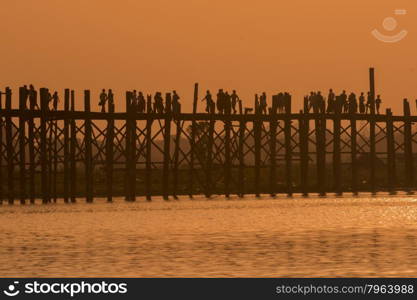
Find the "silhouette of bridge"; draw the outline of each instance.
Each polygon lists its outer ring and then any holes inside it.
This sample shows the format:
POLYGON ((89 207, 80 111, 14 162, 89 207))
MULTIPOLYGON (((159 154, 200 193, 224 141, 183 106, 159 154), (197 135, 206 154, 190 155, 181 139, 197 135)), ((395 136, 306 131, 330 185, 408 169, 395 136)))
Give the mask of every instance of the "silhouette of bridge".
MULTIPOLYGON (((12 91, 8 87, 3 94, 5 107, 0 99, 0 189, 0 200, 13 204, 17 198, 22 204, 40 199, 44 204, 61 198, 67 203, 84 196, 88 203, 96 197, 106 197, 109 202, 116 196, 124 196, 127 201, 133 201, 141 195, 150 201, 153 196, 160 195, 167 200, 170 196, 203 194, 209 197, 214 194, 237 195, 242 197, 246 194, 284 194, 335 193, 339 195, 345 192, 354 193, 403 190, 412 193, 416 185, 414 171, 416 132, 413 128, 417 117, 411 115, 409 102, 405 99, 403 116, 394 116, 389 108, 385 114, 377 115, 374 110, 370 114, 342 113, 340 108, 333 113, 310 113, 305 109, 292 114, 290 101, 286 105, 284 114, 271 111, 267 114, 262 113, 257 100, 253 113, 243 113, 241 105, 238 114, 199 113, 197 109, 199 84, 195 84, 192 114, 171 110, 172 94, 165 94, 165 112, 151 111, 151 96, 146 97, 148 112, 140 113, 131 108, 131 92, 126 93, 126 112, 115 112, 111 102, 107 112, 91 112, 89 90, 84 91, 84 111, 75 111, 75 91, 65 88, 63 111, 48 109, 50 97, 46 88, 39 89, 40 108, 36 110, 35 101, 31 101, 31 107, 27 110, 25 90, 19 90, 19 109, 12 108, 12 91)), ((374 72, 370 69, 370 96, 375 100, 374 72)), ((38 97, 37 91, 32 97, 38 97)))

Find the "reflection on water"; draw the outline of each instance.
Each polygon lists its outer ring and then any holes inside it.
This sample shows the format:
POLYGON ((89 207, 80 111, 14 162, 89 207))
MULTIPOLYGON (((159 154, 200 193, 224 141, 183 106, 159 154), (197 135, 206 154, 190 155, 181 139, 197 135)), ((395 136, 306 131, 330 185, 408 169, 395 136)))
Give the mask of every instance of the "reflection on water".
POLYGON ((222 198, 189 200, 126 203, 120 200, 110 205, 99 199, 93 204, 70 204, 0 207, 0 277, 60 276, 141 277, 218 277, 227 276, 252 277, 357 276, 417 276, 417 198, 404 196, 390 197, 371 198, 297 198, 255 199, 251 198, 226 200, 222 198))

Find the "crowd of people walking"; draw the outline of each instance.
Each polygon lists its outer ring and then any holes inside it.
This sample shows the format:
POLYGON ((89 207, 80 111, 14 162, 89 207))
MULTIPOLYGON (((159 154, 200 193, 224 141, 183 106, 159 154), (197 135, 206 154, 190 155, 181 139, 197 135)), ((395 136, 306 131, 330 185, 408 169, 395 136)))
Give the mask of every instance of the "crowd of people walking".
POLYGON ((336 95, 332 89, 330 88, 327 99, 327 108, 326 105, 326 100, 320 91, 310 93, 310 95, 304 97, 304 106, 307 110, 307 112, 320 113, 333 113, 337 112, 342 113, 354 113, 367 114, 375 112, 375 113, 380 114, 380 109, 382 102, 380 95, 379 94, 375 100, 369 91, 366 96, 366 99, 363 92, 358 96, 352 92, 348 95, 344 89, 340 95, 336 95))
MULTIPOLYGON (((369 114, 373 113, 380 114, 382 100, 379 94, 375 99, 369 91, 366 96, 363 91, 359 96, 352 92, 348 94, 344 89, 338 96, 331 88, 326 97, 319 91, 313 91, 304 97, 304 111, 308 113, 351 113, 369 114)), ((201 100, 205 105, 205 111, 208 113, 231 114, 243 113, 243 101, 234 89, 231 93, 219 88, 215 100, 210 90, 207 90, 205 95, 201 100)), ((255 94, 255 108, 244 108, 245 114, 255 111, 262 114, 275 113, 283 113, 287 111, 291 111, 291 102, 292 97, 287 91, 272 95, 272 104, 268 106, 268 98, 266 93, 255 94)), ((146 96, 140 91, 134 90, 128 93, 129 97, 129 105, 136 112, 141 113, 145 113, 149 112, 161 114, 167 112, 166 104, 161 92, 157 92, 153 95, 146 96)), ((40 109, 37 100, 37 91, 33 85, 25 85, 20 88, 20 94, 23 100, 23 104, 25 108, 36 109, 40 109)), ((114 107, 114 95, 111 88, 108 90, 102 89, 99 98, 98 104, 101 108, 101 112, 106 112, 106 107, 114 107)), ((58 110, 58 105, 60 101, 57 90, 52 93, 47 90, 47 106, 49 110, 58 110)), ((180 97, 175 90, 171 94, 171 105, 170 110, 174 113, 181 113, 181 108, 180 97)))

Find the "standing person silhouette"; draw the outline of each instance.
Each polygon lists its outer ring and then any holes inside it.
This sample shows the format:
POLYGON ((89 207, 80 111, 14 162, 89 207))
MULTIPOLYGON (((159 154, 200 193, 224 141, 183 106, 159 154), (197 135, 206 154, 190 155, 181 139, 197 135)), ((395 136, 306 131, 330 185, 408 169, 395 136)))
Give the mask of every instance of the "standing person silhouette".
POLYGON ((224 100, 225 96, 223 90, 224 89, 219 89, 218 93, 217 94, 217 100, 216 104, 218 112, 221 114, 223 113, 224 109, 224 100))
POLYGON ((161 92, 156 92, 155 96, 154 97, 154 112, 161 114, 164 112, 164 108, 162 95, 161 92))
POLYGON ((343 109, 343 113, 348 113, 349 109, 349 103, 348 105, 347 95, 345 90, 343 90, 342 94, 340 96, 341 101, 343 109))
POLYGON ((214 102, 212 98, 212 96, 209 90, 208 89, 205 96, 202 100, 202 101, 206 101, 206 109, 205 109, 207 113, 211 113, 214 112, 213 106, 214 108, 214 102))
POLYGON ((113 111, 114 109, 114 95, 111 88, 110 90, 109 88, 108 92, 107 99, 109 107, 113 107, 113 111))
POLYGON ((176 90, 173 91, 172 104, 172 110, 175 114, 180 113, 180 107, 181 105, 179 99, 180 101, 180 98, 176 91, 176 90))
POLYGON ((108 99, 108 95, 106 93, 105 89, 102 89, 102 93, 101 91, 100 97, 99 106, 101 106, 101 112, 105 112, 105 106, 108 99))
POLYGON ((329 91, 327 102, 327 113, 330 113, 335 112, 335 94, 331 88, 329 91))
POLYGON ((226 114, 230 114, 232 109, 231 96, 227 91, 224 94, 224 98, 223 102, 224 106, 224 113, 226 114))
POLYGON ((58 110, 59 97, 57 92, 56 90, 52 96, 53 102, 53 110, 56 111, 58 110))
POLYGON ((364 93, 362 92, 359 98, 359 112, 362 114, 364 114, 366 110, 365 101, 364 93))
POLYGON ((375 106, 374 105, 374 101, 373 100, 370 92, 368 92, 367 97, 366 109, 366 113, 368 113, 368 110, 370 114, 372 111, 371 107, 375 106))
POLYGON ((349 112, 350 114, 357 113, 357 108, 358 106, 356 96, 353 92, 349 95, 349 112))
POLYGON ((145 98, 142 92, 140 90, 137 98, 137 110, 139 113, 143 113, 145 112, 146 104, 145 98))
POLYGON ((240 99, 239 98, 239 97, 236 92, 236 90, 233 90, 231 97, 231 103, 233 111, 233 114, 237 114, 236 105, 240 99))
POLYGON ((381 100, 380 95, 378 95, 376 101, 375 99, 376 110, 377 114, 380 114, 380 107, 382 102, 382 98, 381 100))
POLYGON ((263 92, 260 97, 260 112, 263 114, 267 114, 267 97, 265 92, 263 92))

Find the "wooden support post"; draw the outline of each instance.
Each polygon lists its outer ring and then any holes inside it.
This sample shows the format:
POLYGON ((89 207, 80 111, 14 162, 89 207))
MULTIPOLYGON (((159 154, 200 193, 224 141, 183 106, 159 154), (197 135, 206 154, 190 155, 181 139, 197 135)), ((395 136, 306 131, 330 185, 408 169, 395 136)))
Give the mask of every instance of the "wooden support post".
POLYGON ((285 165, 286 173, 285 171, 286 177, 286 187, 288 196, 292 196, 293 192, 292 166, 292 145, 291 141, 292 137, 292 133, 291 126, 292 128, 291 111, 291 100, 290 100, 286 102, 285 112, 286 110, 285 119, 284 131, 285 141, 285 161, 286 161, 285 165))
POLYGON ((243 197, 245 193, 244 183, 245 185, 245 177, 244 150, 244 146, 246 127, 245 117, 241 112, 240 116, 239 129, 239 141, 238 143, 239 161, 238 179, 239 185, 239 197, 243 197))
POLYGON ((194 89, 193 108, 193 112, 190 139, 190 159, 189 180, 189 195, 191 199, 193 197, 195 169, 194 171, 194 167, 195 145, 195 135, 196 123, 195 116, 197 112, 198 94, 198 83, 195 83, 194 89))
POLYGON ((358 177, 357 154, 357 131, 356 114, 351 114, 350 117, 350 130, 351 159, 351 189, 353 194, 356 195, 358 194, 358 177))
POLYGON ((176 130, 175 143, 174 149, 174 153, 173 180, 173 195, 174 199, 178 199, 178 181, 179 161, 179 155, 181 143, 181 122, 179 119, 175 119, 176 130))
POLYGON ((63 162, 64 174, 64 180, 63 185, 64 183, 63 189, 64 187, 63 193, 64 203, 69 203, 70 177, 70 171, 69 167, 70 157, 70 138, 69 131, 70 121, 69 117, 70 101, 70 90, 65 88, 64 95, 64 114, 65 112, 64 121, 64 126, 63 130, 64 136, 63 152, 64 158, 63 162))
POLYGON ((306 111, 300 111, 299 128, 299 135, 300 153, 301 165, 300 169, 301 175, 300 173, 301 183, 301 190, 304 196, 308 196, 309 191, 308 184, 308 173, 309 155, 308 151, 309 139, 309 119, 306 111))
MULTIPOLYGON (((107 125, 106 148, 106 173, 107 195, 107 201, 112 203, 113 191, 113 171, 114 149, 114 118, 111 117, 107 119, 107 125)), ((110 114, 114 113, 114 104, 108 102, 108 111, 110 114)))
POLYGON ((53 178, 52 191, 53 201, 56 202, 58 197, 57 193, 57 189, 58 163, 58 155, 59 157, 58 149, 58 145, 57 145, 59 137, 58 136, 58 127, 57 120, 53 120, 52 122, 53 138, 52 142, 53 144, 53 150, 52 148, 53 154, 53 178))
MULTIPOLYGON (((341 125, 340 110, 336 110, 334 115, 333 128, 333 186, 334 192, 338 195, 342 195, 341 180, 341 125)), ((323 121, 326 122, 326 120, 323 121)))
POLYGON ((269 128, 270 134, 270 144, 269 142, 270 150, 270 172, 269 176, 270 182, 269 181, 270 187, 270 195, 275 197, 276 193, 276 162, 277 156, 276 151, 277 125, 276 112, 276 108, 274 108, 270 116, 270 130, 269 128))
POLYGON ((376 176, 375 172, 376 172, 375 168, 376 164, 376 147, 375 130, 376 126, 375 113, 375 88, 374 69, 370 68, 369 72, 370 84, 370 89, 371 103, 369 120, 370 130, 370 188, 372 193, 375 194, 376 192, 376 176))
MULTIPOLYGON (((77 169, 76 150, 78 141, 76 135, 76 122, 73 116, 70 120, 70 179, 71 177, 70 184, 70 194, 71 202, 74 203, 76 202, 77 190, 77 169)), ((75 111, 75 95, 73 90, 71 90, 71 112, 74 113, 75 111)))
POLYGON ((90 104, 90 91, 85 89, 84 94, 84 102, 85 120, 84 124, 85 134, 85 138, 84 142, 85 146, 85 176, 86 198, 86 202, 89 203, 93 202, 93 170, 92 147, 92 130, 90 110, 91 105, 90 104))
POLYGON ((225 131, 224 144, 225 153, 224 170, 224 191, 226 198, 230 198, 230 192, 231 172, 232 165, 231 160, 231 126, 232 126, 230 118, 231 117, 230 112, 231 114, 230 110, 226 112, 224 126, 225 131))
POLYGON ((406 179, 406 188, 409 193, 412 193, 415 185, 414 179, 414 161, 413 150, 412 143, 413 145, 412 134, 412 126, 410 108, 408 101, 405 99, 403 104, 404 110, 404 135, 405 157, 406 179))
POLYGON ((212 194, 213 192, 212 171, 213 159, 212 150, 214 142, 214 131, 215 121, 213 113, 211 111, 210 116, 208 132, 207 148, 206 152, 205 173, 206 178, 205 187, 205 195, 208 199, 212 194))
POLYGON ((28 123, 28 140, 29 162, 29 191, 30 203, 33 204, 35 203, 35 176, 36 172, 35 151, 35 132, 34 113, 37 108, 36 106, 37 100, 37 93, 35 90, 31 91, 29 95, 30 103, 30 110, 31 114, 28 123))
POLYGON ((6 97, 5 101, 6 115, 5 122, 6 120, 6 153, 7 161, 8 177, 7 175, 8 181, 8 204, 14 204, 14 158, 13 139, 12 126, 11 109, 12 93, 11 89, 7 87, 6 90, 6 97))
POLYGON ((262 122, 261 117, 262 119, 262 113, 259 107, 257 95, 255 98, 255 116, 253 124, 255 144, 255 180, 254 185, 256 198, 260 196, 260 175, 261 155, 261 134, 262 122))
POLYGON ((48 156, 47 149, 48 149, 47 145, 48 141, 47 136, 47 128, 46 124, 48 120, 48 113, 49 91, 45 88, 41 88, 40 91, 41 112, 40 125, 40 150, 41 172, 41 183, 42 199, 42 203, 49 203, 50 201, 49 187, 48 176, 48 156))
POLYGON ((19 92, 19 109, 20 113, 19 118, 19 132, 18 136, 19 142, 19 178, 20 186, 19 184, 20 194, 20 203, 25 205, 26 201, 26 162, 25 164, 26 157, 25 152, 26 154, 25 131, 26 120, 25 117, 25 111, 27 110, 26 101, 28 96, 26 87, 20 87, 19 92))
POLYGON ((150 95, 148 95, 147 100, 147 112, 146 135, 146 163, 145 161, 146 166, 145 187, 146 199, 151 202, 152 194, 152 167, 151 163, 152 139, 152 131, 153 115, 151 112, 151 103, 152 99, 150 95))
POLYGON ((133 138, 134 123, 133 120, 134 115, 133 114, 133 110, 132 99, 133 93, 127 90, 126 95, 126 126, 125 141, 126 139, 125 146, 125 158, 126 156, 125 163, 125 201, 133 201, 132 196, 132 192, 135 178, 135 174, 133 174, 132 169, 132 165, 134 162, 134 150, 131 143, 134 143, 133 138))
POLYGON ((395 147, 394 136, 393 121, 391 109, 386 109, 386 130, 387 152, 387 187, 390 193, 394 194, 396 182, 396 178, 395 157, 395 147))
POLYGON ((324 196, 326 193, 325 162, 326 151, 325 140, 326 120, 324 114, 316 114, 315 119, 316 147, 316 157, 317 159, 316 166, 318 182, 317 189, 320 195, 320 196, 324 196))
POLYGON ((171 93, 166 93, 165 113, 164 136, 164 150, 163 173, 163 183, 162 181, 163 196, 164 200, 169 200, 169 185, 171 157, 170 154, 171 130, 172 111, 171 110, 172 105, 171 104, 171 93))
MULTIPOLYGON (((4 123, 3 120, 3 114, 1 114, 0 117, 0 183, 4 182, 3 171, 3 136, 4 138, 3 132, 5 129, 4 123)), ((3 184, 0 184, 0 205, 4 204, 3 203, 4 193, 3 188, 3 184)), ((2 98, 3 92, 0 92, 0 113, 3 113, 3 100, 2 98)))

